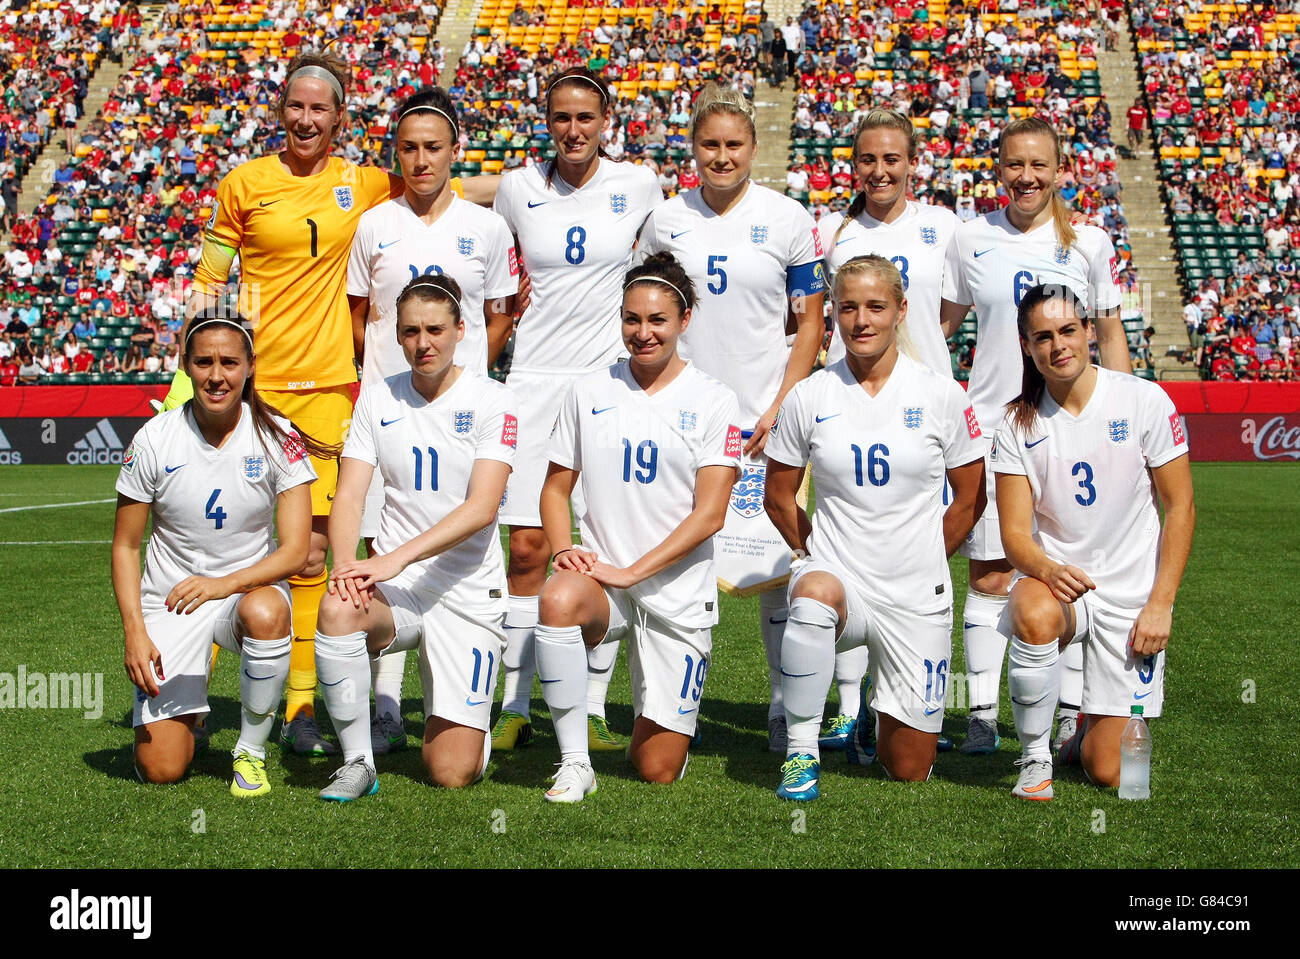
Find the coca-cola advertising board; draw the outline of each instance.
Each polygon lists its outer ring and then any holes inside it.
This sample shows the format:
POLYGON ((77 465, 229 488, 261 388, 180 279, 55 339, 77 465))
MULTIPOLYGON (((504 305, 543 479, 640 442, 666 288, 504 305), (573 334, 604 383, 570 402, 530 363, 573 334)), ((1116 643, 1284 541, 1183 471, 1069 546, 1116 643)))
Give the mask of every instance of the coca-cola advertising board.
POLYGON ((1253 461, 1300 462, 1300 414, 1250 414, 1190 414, 1183 417, 1193 461, 1253 461))

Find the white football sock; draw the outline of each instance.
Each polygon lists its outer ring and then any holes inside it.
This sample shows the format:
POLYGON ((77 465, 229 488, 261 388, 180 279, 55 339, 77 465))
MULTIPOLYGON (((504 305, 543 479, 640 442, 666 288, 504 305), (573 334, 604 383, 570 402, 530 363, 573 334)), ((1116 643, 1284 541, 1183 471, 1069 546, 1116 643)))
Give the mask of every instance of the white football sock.
POLYGON ((241 729, 235 751, 245 751, 259 758, 265 759, 265 745, 270 734, 288 675, 292 638, 290 634, 278 639, 270 640, 244 639, 240 657, 241 729))
POLYGON ((406 658, 406 651, 371 659, 371 674, 374 693, 374 716, 379 717, 386 715, 399 720, 402 714, 400 705, 406 658))
POLYGON ((607 640, 594 648, 588 648, 587 655, 588 670, 587 675, 587 713, 605 718, 605 704, 619 649, 619 641, 607 640))
POLYGON ((819 726, 834 669, 836 611, 825 604, 807 597, 798 597, 790 607, 781 652, 780 668, 784 687, 784 709, 787 720, 788 747, 786 754, 807 753, 819 759, 818 738, 819 726))
POLYGON ((760 626, 768 665, 770 694, 768 720, 783 714, 783 691, 781 671, 781 657, 782 639, 787 623, 789 611, 784 587, 760 593, 760 626))
POLYGON ((526 717, 530 717, 530 701, 535 671, 535 642, 534 631, 538 621, 538 596, 510 596, 504 625, 507 641, 503 657, 504 675, 502 710, 518 713, 526 717))
POLYGON ((1055 708, 1058 700, 1061 674, 1058 646, 1055 641, 1040 645, 1032 645, 1024 642, 1018 637, 1013 637, 1008 658, 1008 684, 1015 724, 1022 748, 1022 759, 1044 759, 1050 761, 1050 736, 1055 708))
POLYGON ((1061 671, 1058 716, 1073 716, 1078 714, 1082 700, 1084 651, 1082 641, 1070 642, 1060 654, 1061 671))
POLYGON ((997 628, 1008 598, 969 590, 965 602, 963 613, 963 635, 965 662, 969 689, 970 717, 997 722, 1002 665, 1008 639, 997 628))
POLYGON ((862 684, 869 667, 869 648, 864 645, 835 654, 835 681, 837 686, 839 699, 839 714, 855 717, 859 714, 862 696, 861 691, 862 684))
POLYGON ((375 765, 369 729, 369 697, 370 671, 366 643, 367 634, 363 631, 337 636, 326 635, 318 630, 316 634, 315 657, 321 695, 339 738, 345 763, 362 757, 373 769, 375 765))
POLYGON ((552 714, 556 735, 563 759, 576 759, 589 764, 586 704, 587 657, 580 626, 554 627, 539 624, 535 629, 538 676, 542 686, 543 697, 552 714))

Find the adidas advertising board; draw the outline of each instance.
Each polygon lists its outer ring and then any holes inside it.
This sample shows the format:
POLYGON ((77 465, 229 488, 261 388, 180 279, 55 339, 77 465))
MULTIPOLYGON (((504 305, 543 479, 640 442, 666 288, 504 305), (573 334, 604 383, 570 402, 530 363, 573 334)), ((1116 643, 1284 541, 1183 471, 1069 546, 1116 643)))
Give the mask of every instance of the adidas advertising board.
POLYGON ((104 417, 100 418, 64 417, 17 417, 0 420, 0 466, 28 464, 119 465, 132 437, 147 421, 147 417, 104 417))
POLYGON ((767 461, 765 456, 742 458, 741 477, 733 487, 723 530, 714 537, 714 565, 719 588, 730 595, 749 596, 786 584, 792 551, 769 520, 763 506, 767 461))

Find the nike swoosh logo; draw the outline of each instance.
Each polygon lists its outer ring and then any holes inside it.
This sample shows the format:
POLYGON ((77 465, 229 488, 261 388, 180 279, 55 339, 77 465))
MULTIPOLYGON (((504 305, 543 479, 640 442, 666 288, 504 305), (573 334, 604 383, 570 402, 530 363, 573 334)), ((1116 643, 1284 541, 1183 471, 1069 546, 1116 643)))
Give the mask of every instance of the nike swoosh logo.
POLYGON ((924 710, 924 715, 928 717, 936 713, 941 711, 943 707, 937 707, 933 708, 924 710))
POLYGON ((345 677, 333 683, 327 683, 321 680, 321 685, 333 687, 338 685, 346 680, 347 677, 345 677))
POLYGON ((689 229, 687 230, 675 233, 670 233, 670 239, 674 240, 687 233, 691 232, 693 231, 689 229))
POLYGON ((818 415, 815 420, 818 424, 835 417, 841 415, 841 413, 837 413, 824 416, 818 415))
POLYGON ((273 204, 277 202, 283 198, 276 198, 278 199, 267 201, 260 201, 259 204, 260 207, 266 207, 273 204))
POLYGON ((1135 699, 1143 699, 1150 695, 1152 691, 1148 691, 1140 694, 1135 693, 1134 696, 1135 699))
POLYGON ((532 209, 544 205, 550 201, 542 201, 538 202, 528 201, 527 205, 529 209, 532 209))
POLYGON ((853 237, 848 238, 844 238, 839 240, 835 243, 836 248, 840 245, 853 239, 853 237))
POLYGON ((188 464, 180 464, 176 466, 165 466, 165 473, 170 474, 188 464))
POLYGON ((255 676, 250 673, 245 669, 244 671, 244 675, 253 680, 263 680, 270 679, 274 678, 274 675, 270 675, 262 677, 255 676))
POLYGON ((252 790, 256 788, 255 784, 249 783, 237 770, 234 775, 238 785, 242 789, 252 790))
POLYGON ((487 700, 473 701, 467 696, 466 705, 471 707, 475 707, 483 704, 487 700))
POLYGON ((389 420, 381 419, 381 427, 385 427, 400 420, 405 417, 399 417, 389 420))
POLYGON ((770 625, 771 624, 783 624, 787 622, 787 619, 777 619, 769 617, 768 621, 770 625))
POLYGON ((812 676, 817 673, 813 672, 803 674, 793 674, 787 673, 782 667, 780 670, 782 676, 792 678, 802 678, 812 676))
POLYGON ((393 245, 401 241, 400 240, 393 240, 395 241, 382 242, 378 244, 378 249, 382 250, 393 245))
POLYGON ((540 683, 543 685, 552 684, 550 683, 560 682, 560 677, 559 678, 549 680, 545 679, 540 679, 540 683))
POLYGON ((679 714, 684 715, 691 713, 695 711, 694 707, 690 709, 684 709, 680 707, 678 709, 679 714))
POLYGON ((1048 437, 1043 437, 1038 440, 1033 442, 1025 441, 1025 449, 1031 449, 1045 441, 1048 437))
POLYGON ((592 415, 598 415, 604 412, 611 410, 615 408, 615 406, 612 406, 599 409, 593 407, 592 411, 592 415))
POLYGON ((982 251, 976 251, 973 257, 978 258, 984 255, 989 252, 991 252, 993 248, 982 251))
POLYGON ((965 621, 963 621, 963 629, 967 629, 975 628, 976 624, 965 621))

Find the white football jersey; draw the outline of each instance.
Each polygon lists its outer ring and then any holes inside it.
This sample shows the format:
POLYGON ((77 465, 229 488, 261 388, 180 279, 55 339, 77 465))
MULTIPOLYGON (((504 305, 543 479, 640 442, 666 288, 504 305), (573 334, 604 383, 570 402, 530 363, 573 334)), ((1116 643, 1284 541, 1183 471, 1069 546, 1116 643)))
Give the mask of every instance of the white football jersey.
POLYGON ((511 233, 501 216, 454 196, 450 206, 433 224, 425 225, 402 196, 363 212, 354 237, 348 265, 347 295, 369 297, 369 311, 365 331, 365 355, 361 380, 363 387, 409 370, 396 334, 396 300, 402 289, 415 277, 426 274, 447 274, 460 285, 465 336, 456 347, 456 363, 474 372, 487 373, 488 346, 483 303, 518 292, 518 266, 511 233))
POLYGON ((1027 289, 1040 284, 1065 284, 1087 305, 1091 316, 1117 308, 1121 301, 1116 254, 1109 236, 1100 228, 1084 225, 1074 227, 1079 239, 1067 250, 1060 249, 1052 222, 1023 234, 1008 221, 1004 209, 962 224, 949 248, 943 283, 943 299, 974 306, 978 322, 975 358, 969 381, 969 392, 980 420, 991 425, 1001 421, 1005 404, 1019 395, 1023 376, 1017 324, 1018 303, 1027 289))
POLYGON ((864 391, 843 359, 799 383, 786 398, 765 450, 770 460, 798 467, 810 462, 817 502, 807 549, 814 559, 832 561, 856 579, 855 586, 873 601, 923 614, 951 607, 953 599, 943 532, 944 507, 941 498, 946 470, 975 462, 985 455, 986 444, 968 398, 960 385, 901 354, 886 384, 874 398, 864 391))
MULTIPOLYGON (((946 208, 909 201, 903 214, 891 223, 884 223, 864 212, 851 220, 835 238, 845 218, 843 212, 830 213, 819 222, 818 227, 827 272, 826 281, 829 288, 840 266, 854 257, 875 254, 888 258, 901 273, 908 304, 906 329, 921 361, 941 376, 952 379, 950 354, 940 324, 940 306, 946 257, 959 223, 955 214, 946 208)), ((832 312, 832 337, 828 352, 828 365, 844 357, 845 347, 832 312)))
MULTIPOLYGON (((374 544, 377 553, 388 553, 428 530, 465 501, 475 460, 488 459, 513 464, 518 435, 514 397, 506 387, 480 374, 465 370, 444 394, 431 403, 414 390, 409 371, 362 388, 342 455, 376 466, 384 481, 384 503, 374 544)), ((489 613, 505 610, 505 569, 497 527, 494 522, 454 547, 419 563, 421 577, 409 588, 434 593, 456 608, 489 613)))
POLYGON ((1033 494, 1036 525, 1035 539, 1050 559, 1082 568, 1096 583, 1098 596, 1110 603, 1129 608, 1144 605, 1154 584, 1159 552, 1160 520, 1150 471, 1189 452, 1182 421, 1167 394, 1156 384, 1098 367, 1098 380, 1092 396, 1078 417, 1068 414, 1045 390, 1036 422, 1027 433, 1016 426, 1009 412, 1004 417, 989 457, 993 472, 1026 475, 1033 494))
POLYGON ((603 368, 624 354, 620 329, 623 278, 631 262, 636 238, 648 212, 664 199, 656 175, 646 167, 601 159, 592 180, 576 190, 556 173, 547 187, 549 161, 503 174, 493 206, 517 237, 532 286, 530 304, 518 323, 512 369, 524 372, 586 371, 603 368))
MULTIPOLYGON (((647 396, 631 375, 628 363, 619 363, 576 380, 563 403, 549 446, 550 462, 578 471, 585 507, 579 518, 582 544, 615 567, 627 567, 665 539, 692 512, 697 472, 704 466, 738 466, 742 447, 736 397, 730 389, 689 364, 672 382, 652 396, 647 396)), ((713 565, 713 542, 711 537, 681 560, 628 590, 640 605, 676 626, 706 629, 717 622, 717 591, 713 565)))
POLYGON ((691 320, 679 343, 680 354, 736 392, 740 402, 742 424, 748 431, 774 402, 783 380, 790 350, 786 342, 786 320, 793 291, 814 295, 825 290, 814 220, 797 201, 752 182, 737 205, 721 217, 704 203, 700 187, 671 198, 649 216, 640 238, 638 259, 664 250, 673 253, 693 280, 697 301, 691 320))
MULTIPOLYGON (((203 436, 186 405, 151 418, 136 434, 124 456, 115 490, 131 499, 152 504, 152 530, 148 541, 141 591, 142 610, 147 614, 161 610, 172 587, 188 576, 221 577, 253 565, 275 551, 275 505, 280 492, 317 479, 305 450, 293 438, 283 444, 268 436, 264 445, 247 404, 243 404, 237 428, 220 449, 212 447, 203 436)), ((297 436, 286 419, 276 420, 292 436, 297 436)))

